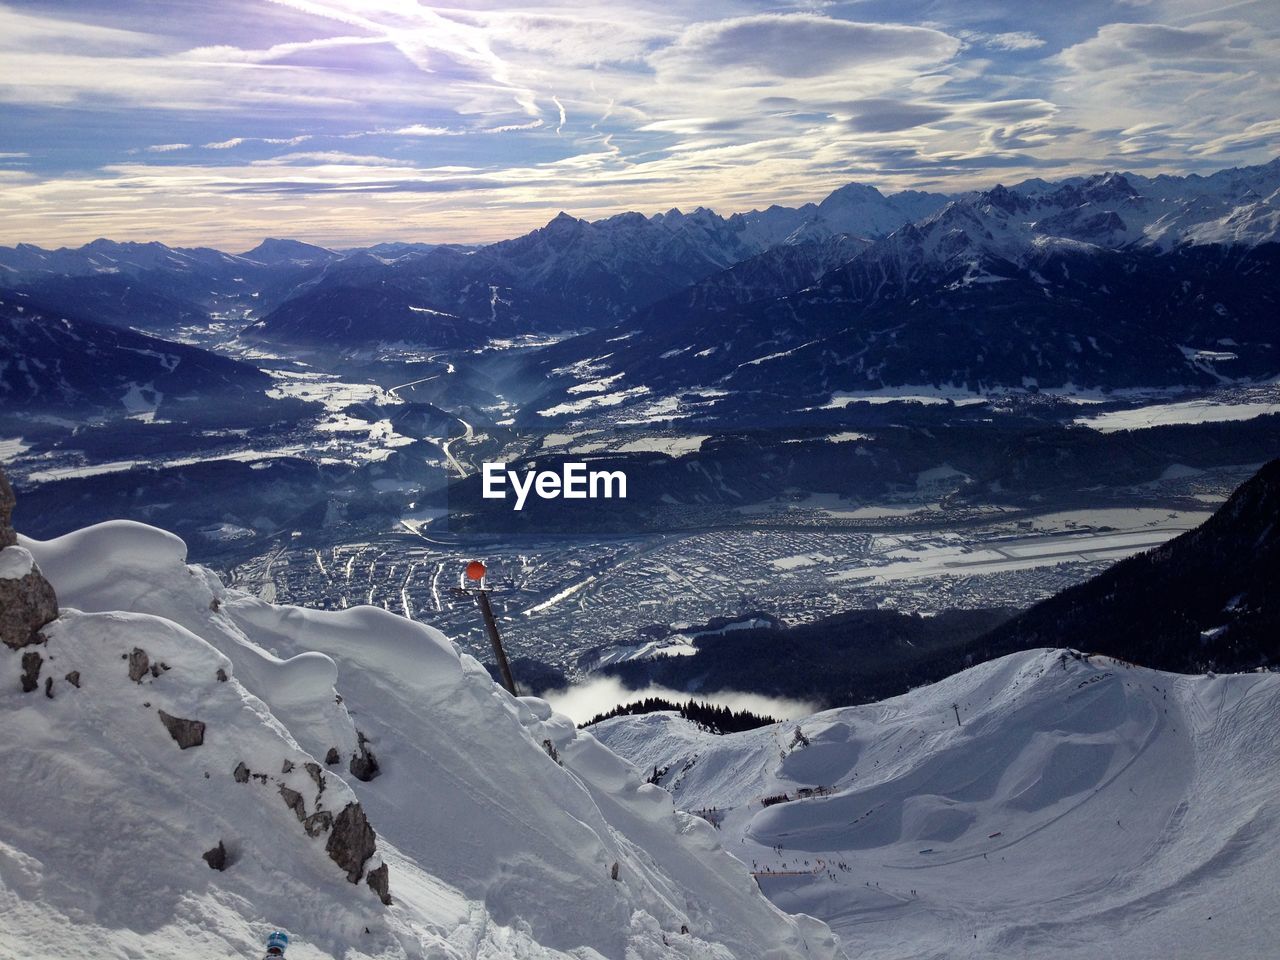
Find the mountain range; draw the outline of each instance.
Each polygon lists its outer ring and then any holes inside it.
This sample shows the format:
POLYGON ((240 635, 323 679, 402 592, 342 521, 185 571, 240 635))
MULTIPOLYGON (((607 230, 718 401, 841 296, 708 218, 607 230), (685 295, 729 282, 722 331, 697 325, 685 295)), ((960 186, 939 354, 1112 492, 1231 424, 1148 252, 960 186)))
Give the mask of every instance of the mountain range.
POLYGON ((469 349, 509 335, 581 332, 531 358, 512 379, 513 388, 556 408, 581 381, 565 371, 590 360, 596 380, 621 374, 617 388, 668 394, 700 387, 763 392, 795 407, 836 393, 914 384, 948 385, 973 391, 1051 387, 1196 386, 1275 375, 1280 363, 1270 324, 1277 308, 1276 241, 1280 238, 1279 159, 1266 165, 1184 177, 1110 173, 947 196, 913 191, 886 196, 868 185, 849 184, 817 203, 722 216, 709 210, 627 213, 590 223, 563 213, 526 236, 478 247, 391 244, 338 252, 292 240, 270 239, 242 254, 98 240, 78 249, 0 248, 0 279, 60 310, 96 320, 164 332, 208 313, 240 324, 242 341, 353 352, 399 347, 469 349))

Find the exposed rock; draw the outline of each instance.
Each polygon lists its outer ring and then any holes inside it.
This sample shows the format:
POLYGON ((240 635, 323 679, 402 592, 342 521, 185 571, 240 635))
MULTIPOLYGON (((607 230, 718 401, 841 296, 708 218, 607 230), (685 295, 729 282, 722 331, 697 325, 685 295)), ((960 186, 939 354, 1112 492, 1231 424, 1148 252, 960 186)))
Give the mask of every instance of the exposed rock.
POLYGON ((237 766, 233 772, 233 777, 237 783, 247 783, 250 777, 250 771, 242 760, 237 766))
POLYGON ((391 905, 393 901, 389 892, 389 868, 385 863, 375 869, 368 872, 366 879, 367 884, 377 893, 381 902, 385 905, 391 905))
POLYGON ((282 784, 279 789, 280 794, 284 801, 286 806, 292 809, 300 822, 304 822, 307 817, 305 809, 305 804, 302 795, 298 792, 287 786, 282 784))
POLYGON ((228 679, 226 672, 223 668, 219 668, 216 672, 216 679, 220 682, 226 682, 228 679))
POLYGON ((25 694, 34 691, 38 685, 39 675, 43 659, 39 653, 33 651, 22 654, 21 663, 22 670, 21 681, 21 689, 25 694))
MULTIPOLYGON (((56 596, 52 587, 40 572, 38 567, 32 564, 30 571, 18 579, 0 578, 0 641, 12 649, 17 649, 41 642, 39 630, 58 616, 56 596)), ((20 551, 20 547, 7 547, 5 551, 20 551)))
POLYGON ((140 683, 142 679, 150 670, 149 658, 145 651, 140 648, 135 647, 128 653, 128 675, 130 680, 136 683, 140 683))
POLYGON ((330 747, 324 759, 325 764, 331 766, 340 763, 340 753, 336 747, 330 747))
POLYGON ((211 869, 219 871, 224 871, 229 864, 228 853, 222 840, 216 846, 202 854, 202 858, 207 862, 211 869))
POLYGON ((346 871, 348 880, 352 883, 358 883, 362 875, 364 862, 376 851, 376 833, 370 825, 359 803, 353 803, 347 805, 336 817, 325 849, 333 861, 346 871))
POLYGON ((54 681, 52 677, 46 677, 44 689, 45 696, 49 699, 53 699, 53 685, 54 681))
POLYGON ((303 765, 318 787, 318 793, 323 793, 326 785, 325 778, 321 767, 313 762, 308 762, 303 765))
POLYGON ((613 881, 618 881, 619 877, 620 867, 619 863, 615 861, 612 865, 610 872, 610 876, 613 881))
POLYGON ((175 717, 160 709, 158 713, 162 722, 174 740, 183 749, 202 745, 204 736, 205 724, 200 721, 175 717))
POLYGON ((281 771, 283 775, 292 772, 295 768, 294 763, 290 760, 286 758, 283 762, 281 771))
POLYGON ((4 472, 0 466, 0 548, 17 544, 16 533, 12 526, 12 511, 16 503, 16 498, 4 472))
POLYGON ((368 782, 374 779, 380 773, 380 766, 373 752, 368 749, 368 741, 365 735, 358 731, 358 752, 353 755, 349 765, 350 773, 361 781, 368 782))
POLYGON ((80 688, 80 682, 81 676, 79 671, 70 671, 64 678, 74 687, 78 689, 80 688))
POLYGON ((307 817, 303 821, 304 829, 307 835, 314 838, 333 828, 334 819, 332 812, 321 810, 307 817))
POLYGON ((12 524, 12 511, 17 500, 1 466, 0 469, 0 553, 13 562, 0 565, 10 569, 12 576, 0 577, 0 641, 14 650, 42 641, 39 630, 58 616, 57 599, 52 587, 40 572, 29 552, 17 545, 17 536, 12 524))

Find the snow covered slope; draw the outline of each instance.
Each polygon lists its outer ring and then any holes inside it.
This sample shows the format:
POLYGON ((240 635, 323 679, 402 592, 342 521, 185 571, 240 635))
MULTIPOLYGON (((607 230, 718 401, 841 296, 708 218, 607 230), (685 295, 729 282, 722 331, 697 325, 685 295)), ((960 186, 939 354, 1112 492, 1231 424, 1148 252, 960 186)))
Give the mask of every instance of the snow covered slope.
POLYGON ((659 767, 680 808, 714 810, 727 848, 759 871, 763 890, 784 909, 802 910, 829 921, 853 956, 890 958, 1207 958, 1271 956, 1280 931, 1273 904, 1280 885, 1280 750, 1272 731, 1280 706, 1280 678, 1273 674, 1193 676, 1160 673, 1106 658, 1043 650, 1006 656, 884 703, 827 712, 805 720, 718 738, 668 713, 612 719, 591 728, 602 742, 645 768, 659 767), (785 794, 790 800, 764 807, 760 800, 785 794), (802 800, 798 791, 830 788, 802 800))
POLYGON ((210 571, 186 565, 183 541, 153 527, 118 520, 47 542, 20 540, 58 591, 63 616, 45 629, 46 642, 25 649, 42 657, 39 690, 19 694, 20 652, 0 650, 0 887, 0 956, 38 959, 251 957, 268 929, 288 929, 291 958, 706 958, 843 957, 830 931, 817 920, 783 915, 766 900, 707 823, 674 810, 670 796, 540 700, 511 698, 438 631, 372 607, 325 613, 267 604, 223 586, 210 571), (390 907, 365 879, 389 867, 390 907), (222 843, 227 869, 215 871, 201 858, 222 843), (377 835, 349 829, 355 803, 377 835))

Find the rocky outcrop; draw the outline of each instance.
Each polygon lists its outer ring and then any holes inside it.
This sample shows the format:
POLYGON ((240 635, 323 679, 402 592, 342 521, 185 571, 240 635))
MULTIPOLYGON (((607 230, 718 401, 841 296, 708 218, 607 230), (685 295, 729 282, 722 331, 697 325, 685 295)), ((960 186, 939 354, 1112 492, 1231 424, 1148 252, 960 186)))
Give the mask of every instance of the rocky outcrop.
POLYGON ((135 646, 127 656, 128 662, 128 671, 129 679, 136 683, 140 683, 142 679, 149 671, 150 667, 149 658, 145 651, 135 646))
POLYGON ((43 663, 43 659, 39 653, 32 651, 22 654, 21 665, 22 669, 21 680, 21 688, 24 693, 28 693, 37 689, 41 667, 43 663))
POLYGON ((12 525, 12 512, 16 502, 16 498, 2 467, 0 467, 0 549, 17 544, 16 533, 12 525))
POLYGON ((171 715, 162 710, 158 710, 159 717, 171 736, 182 750, 202 745, 204 739, 205 725, 202 721, 180 718, 171 715))
POLYGON ((220 840, 216 846, 202 854, 202 858, 204 859, 211 869, 218 871, 224 871, 229 864, 228 852, 223 841, 220 840))
POLYGON ((368 741, 363 732, 358 732, 358 751, 353 755, 349 765, 349 769, 352 775, 364 782, 368 782, 374 779, 380 772, 380 766, 376 757, 368 747, 368 741))
POLYGON ((57 600, 53 588, 40 572, 29 551, 18 545, 11 519, 15 498, 4 472, 0 468, 0 642, 14 650, 41 642, 40 630, 58 616, 57 600))
POLYGON ((305 803, 301 794, 297 791, 285 785, 280 785, 279 790, 280 794, 286 806, 293 810, 299 821, 302 822, 306 819, 305 803))
POLYGON ((352 883, 358 883, 364 873, 364 864, 376 850, 376 834, 366 817, 359 803, 350 803, 335 818, 326 849, 331 859, 346 871, 348 880, 352 883))
POLYGON ((392 901, 389 891, 389 869, 385 863, 367 873, 366 882, 375 891, 383 905, 391 905, 392 901))

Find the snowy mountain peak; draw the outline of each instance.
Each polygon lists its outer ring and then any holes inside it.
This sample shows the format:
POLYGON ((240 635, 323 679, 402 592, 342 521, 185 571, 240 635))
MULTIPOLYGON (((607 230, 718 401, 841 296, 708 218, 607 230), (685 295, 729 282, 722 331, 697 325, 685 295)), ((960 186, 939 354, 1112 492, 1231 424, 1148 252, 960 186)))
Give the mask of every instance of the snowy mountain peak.
POLYGON ((284 263, 296 263, 300 264, 321 263, 338 258, 341 255, 322 247, 292 239, 266 238, 254 248, 239 255, 245 259, 258 263, 276 265, 284 263))

